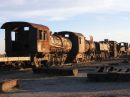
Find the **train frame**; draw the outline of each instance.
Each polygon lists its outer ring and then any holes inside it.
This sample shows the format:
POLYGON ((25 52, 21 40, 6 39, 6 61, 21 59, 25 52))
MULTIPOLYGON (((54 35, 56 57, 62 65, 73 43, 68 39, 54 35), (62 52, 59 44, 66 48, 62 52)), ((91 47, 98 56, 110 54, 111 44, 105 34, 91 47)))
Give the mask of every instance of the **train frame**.
POLYGON ((112 41, 106 40, 98 42, 93 41, 93 37, 91 36, 90 35, 90 40, 86 40, 85 36, 80 33, 67 31, 55 32, 53 35, 52 33, 48 27, 43 25, 26 22, 7 22, 3 24, 1 28, 6 30, 5 31, 5 47, 6 57, 0 58, 0 62, 11 63, 16 63, 16 65, 21 64, 25 64, 30 63, 33 68, 34 71, 45 67, 57 66, 61 66, 65 64, 66 63, 83 63, 87 62, 91 60, 105 60, 110 58, 111 57, 117 57, 122 55, 123 54, 127 55, 128 49, 129 49, 128 45, 129 44, 124 42, 123 41, 124 45, 120 45, 122 44, 115 42, 117 41, 112 41))

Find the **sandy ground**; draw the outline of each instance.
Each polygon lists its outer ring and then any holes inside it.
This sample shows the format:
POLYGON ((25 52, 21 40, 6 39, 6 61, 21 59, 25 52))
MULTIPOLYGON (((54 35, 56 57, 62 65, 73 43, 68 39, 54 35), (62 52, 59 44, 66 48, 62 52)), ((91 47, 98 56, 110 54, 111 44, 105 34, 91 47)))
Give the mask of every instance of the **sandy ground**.
POLYGON ((69 76, 51 76, 43 74, 33 74, 31 70, 27 71, 19 72, 7 72, 9 73, 2 72, 0 75, 0 80, 13 79, 17 78, 20 79, 20 87, 13 90, 7 93, 0 93, 0 97, 130 97, 130 82, 93 82, 87 81, 86 73, 80 73, 77 77, 69 76))

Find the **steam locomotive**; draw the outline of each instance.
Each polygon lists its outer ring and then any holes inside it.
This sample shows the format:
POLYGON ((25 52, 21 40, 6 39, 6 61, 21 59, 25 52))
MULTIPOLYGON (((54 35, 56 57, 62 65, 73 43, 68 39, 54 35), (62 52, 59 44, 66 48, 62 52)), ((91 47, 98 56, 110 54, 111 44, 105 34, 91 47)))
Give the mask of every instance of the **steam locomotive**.
POLYGON ((93 37, 91 36, 90 35, 90 40, 86 39, 85 36, 80 33, 67 31, 55 32, 53 35, 52 33, 48 27, 43 25, 26 22, 7 22, 3 24, 1 28, 6 30, 5 31, 5 48, 6 56, 4 59, 0 59, 0 62, 3 62, 10 63, 10 61, 17 64, 22 63, 27 63, 28 62, 32 64, 34 70, 41 68, 55 66, 61 66, 65 64, 66 63, 84 63, 91 60, 105 60, 110 58, 111 57, 115 57, 125 55, 127 54, 128 47, 128 43, 122 42, 124 43, 118 43, 115 41, 108 41, 110 40, 106 39, 103 41, 97 42, 93 41, 93 37))

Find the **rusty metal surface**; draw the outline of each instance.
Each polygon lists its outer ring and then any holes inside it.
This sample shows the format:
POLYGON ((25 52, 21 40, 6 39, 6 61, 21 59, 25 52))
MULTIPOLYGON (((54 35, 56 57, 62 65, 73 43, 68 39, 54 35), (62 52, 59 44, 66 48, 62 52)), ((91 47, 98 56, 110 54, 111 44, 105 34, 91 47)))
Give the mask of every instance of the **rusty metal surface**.
POLYGON ((107 43, 101 42, 99 43, 100 45, 100 50, 103 51, 109 51, 109 44, 107 43))
MULTIPOLYGON (((25 57, 32 54, 32 53, 37 52, 49 52, 50 46, 50 39, 49 41, 50 36, 50 32, 48 27, 43 25, 37 24, 26 22, 5 22, 7 23, 3 24, 1 28, 4 29, 5 29, 5 49, 7 56, 11 57, 18 56, 25 57), (42 31, 42 35, 46 32, 47 34, 47 39, 49 40, 39 40, 39 32, 42 31), (12 40, 12 32, 15 32, 15 40, 12 40), (26 30, 25 28, 27 27, 28 29, 26 30), (24 42, 23 40, 24 38, 24 42)), ((44 36, 42 36, 40 37, 44 38, 44 36)))
MULTIPOLYGON (((72 44, 72 48, 69 53, 67 58, 67 62, 73 62, 78 60, 80 56, 80 58, 81 58, 81 54, 84 54, 85 52, 85 46, 86 48, 85 41, 86 43, 85 38, 82 34, 76 32, 64 31, 60 31, 62 32, 57 32, 56 34, 61 36, 64 37, 68 38, 70 40, 72 44)), ((81 59, 82 61, 83 59, 84 58, 81 59)))
POLYGON ((85 48, 85 52, 88 52, 90 48, 89 42, 87 40, 85 44, 86 45, 85 48))
POLYGON ((40 24, 36 24, 27 22, 7 22, 0 27, 3 29, 11 29, 12 30, 18 27, 29 27, 27 26, 32 27, 43 30, 45 29, 48 30, 50 29, 46 26, 40 24))
POLYGON ((32 59, 29 57, 0 57, 0 62, 6 62, 13 61, 11 62, 16 61, 30 61, 32 59))
POLYGON ((95 52, 96 47, 94 41, 93 36, 90 36, 90 40, 88 41, 89 43, 89 48, 90 52, 95 52))
POLYGON ((113 57, 117 57, 118 53, 117 48, 117 42, 115 41, 109 41, 109 45, 110 47, 109 52, 110 50, 110 56, 113 57))
POLYGON ((61 50, 61 51, 65 52, 69 52, 71 50, 72 46, 72 44, 70 40, 64 37, 60 36, 53 35, 52 34, 50 43, 51 47, 51 52, 57 51, 55 50, 59 48, 60 48, 59 51, 61 50))
MULTIPOLYGON (((37 39, 37 52, 42 52, 46 53, 50 52, 50 40, 51 42, 50 38, 51 36, 49 30, 43 29, 45 30, 40 30, 42 31, 41 35, 42 33, 41 38, 43 39, 39 39, 39 37, 37 39)), ((39 33, 37 33, 38 35, 39 36, 39 33)), ((39 29, 38 28, 38 30, 39 30, 39 29)))
POLYGON ((117 46, 118 52, 120 55, 125 55, 126 53, 126 56, 129 48, 128 43, 124 42, 120 42, 119 44, 118 42, 118 48, 117 46))
POLYGON ((93 51, 91 52, 95 51, 96 47, 95 48, 95 43, 90 43, 90 51, 93 51))

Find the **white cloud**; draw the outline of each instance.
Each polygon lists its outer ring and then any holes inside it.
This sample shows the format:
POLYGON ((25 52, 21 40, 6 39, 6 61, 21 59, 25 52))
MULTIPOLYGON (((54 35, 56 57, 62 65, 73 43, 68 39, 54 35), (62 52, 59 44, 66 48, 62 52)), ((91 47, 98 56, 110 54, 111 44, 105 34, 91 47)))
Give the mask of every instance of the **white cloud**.
POLYGON ((69 18, 75 16, 86 13, 96 13, 113 14, 126 11, 130 11, 130 0, 7 0, 3 1, 3 4, 0 4, 0 16, 4 18, 22 18, 39 17, 47 17, 49 21, 50 20, 64 20, 69 18))
MULTIPOLYGON (((94 19, 95 18, 101 22, 104 21, 109 18, 109 20, 110 19, 111 24, 109 25, 107 22, 105 26, 113 26, 112 25, 112 20, 110 18, 113 18, 113 14, 114 15, 120 13, 121 13, 122 16, 118 16, 118 20, 120 21, 121 20, 125 21, 130 20, 129 18, 130 6, 130 0, 1 0, 0 9, 0 24, 1 24, 10 20, 34 20, 34 21, 39 19, 40 20, 57 21, 61 21, 69 19, 71 19, 76 16, 84 14, 91 14, 91 13, 95 15, 94 19), (127 13, 128 15, 127 16, 123 16, 124 11, 125 12, 129 12, 127 13), (106 14, 106 16, 101 16, 104 14, 106 14), (96 15, 96 14, 101 14, 97 16, 96 15), (107 16, 110 15, 110 17, 107 16)), ((91 36, 92 35, 94 35, 94 39, 97 40, 101 40, 106 37, 107 38, 113 39, 118 41, 122 40, 123 41, 129 41, 129 36, 128 34, 116 33, 117 32, 112 30, 116 29, 123 30, 123 31, 128 33, 129 29, 128 28, 130 27, 126 27, 126 30, 123 29, 122 26, 129 26, 126 24, 122 24, 121 26, 116 23, 114 24, 118 26, 112 27, 110 27, 114 29, 109 30, 109 27, 107 29, 107 27, 104 29, 100 26, 101 27, 99 30, 99 25, 97 29, 96 27, 98 26, 93 26, 93 24, 91 25, 94 27, 89 28, 91 36), (123 37, 114 37, 118 35, 123 37), (108 30, 108 32, 105 33, 106 30, 108 30), (96 30, 93 31, 93 29, 96 29, 96 30), (93 33, 91 31, 92 29, 93 33), (94 33, 97 32, 99 33, 94 33), (110 32, 112 33, 107 33, 110 32), (101 37, 96 37, 99 36, 101 37)), ((4 43, 0 45, 0 53, 2 48, 3 46, 4 48, 4 43)), ((1 35, 1 41, 4 41, 4 36, 1 35)), ((74 30, 82 30, 80 31, 84 30, 79 28, 74 28, 74 30)), ((87 28, 83 27, 85 31, 83 32, 86 32, 87 28)), ((69 27, 67 27, 64 29, 68 28, 69 30, 69 27)))

